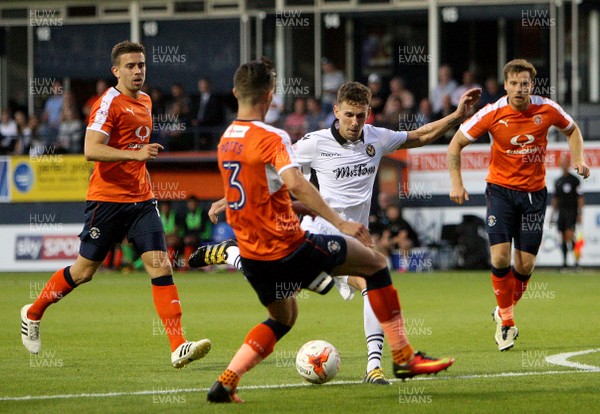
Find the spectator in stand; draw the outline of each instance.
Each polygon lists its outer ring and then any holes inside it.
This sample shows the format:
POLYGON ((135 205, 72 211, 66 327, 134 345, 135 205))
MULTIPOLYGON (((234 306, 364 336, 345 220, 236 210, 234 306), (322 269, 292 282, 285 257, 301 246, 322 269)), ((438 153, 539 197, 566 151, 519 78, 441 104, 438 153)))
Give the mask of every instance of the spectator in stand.
POLYGON ((13 118, 11 114, 10 109, 6 108, 2 110, 0 118, 0 155, 14 155, 17 148, 18 134, 18 129, 17 124, 13 118))
POLYGON ((57 153, 82 153, 83 151, 82 139, 84 134, 84 126, 78 114, 72 105, 65 105, 63 108, 62 119, 59 128, 57 139, 57 153))
POLYGON ((49 141, 54 142, 58 134, 63 104, 63 87, 61 81, 55 80, 51 88, 53 94, 46 101, 44 105, 44 110, 42 116, 42 122, 48 127, 48 137, 49 141))
MULTIPOLYGON (((406 89, 405 83, 404 79, 398 76, 396 76, 391 79, 389 83, 390 93, 387 100, 385 105, 387 106, 390 101, 390 97, 396 97, 400 99, 402 106, 403 112, 412 113, 414 109, 415 104, 415 100, 414 95, 410 90, 406 89)), ((386 111, 385 106, 383 111, 386 111)))
POLYGON ((387 224, 384 229, 381 236, 376 245, 376 250, 389 257, 395 252, 399 250, 405 258, 409 253, 410 249, 420 246, 418 235, 406 220, 402 217, 400 205, 396 204, 391 204, 386 210, 386 218, 387 224))
MULTIPOLYGON (((444 95, 442 98, 442 104, 441 108, 439 112, 435 113, 434 118, 435 120, 439 120, 452 113, 456 110, 456 107, 452 104, 450 95, 444 95)), ((456 128, 453 128, 446 133, 436 142, 439 143, 447 144, 450 142, 456 131, 456 128)))
POLYGON ((335 64, 327 58, 322 58, 322 83, 321 100, 324 111, 328 112, 333 110, 333 106, 337 98, 337 91, 346 81, 344 72, 336 68, 335 64))
POLYGON ((214 131, 210 129, 218 127, 225 123, 225 109, 219 97, 212 93, 209 78, 202 78, 198 80, 198 88, 199 94, 195 102, 194 111, 195 117, 192 121, 192 125, 201 128, 197 136, 200 149, 211 149, 217 145, 221 131, 214 131))
MULTIPOLYGON (((174 101, 169 107, 169 112, 154 123, 154 127, 161 137, 160 142, 164 143, 167 151, 188 151, 194 148, 193 136, 189 127, 190 125, 189 120, 185 114, 184 109, 180 101, 174 101)), ((205 142, 206 146, 210 145, 210 142, 205 142)))
POLYGON ((388 207, 393 204, 394 200, 393 196, 391 194, 384 192, 379 192, 377 198, 377 204, 373 210, 375 211, 369 215, 369 229, 372 234, 376 234, 381 235, 384 229, 388 223, 388 219, 386 213, 388 207))
POLYGON ((327 114, 323 110, 320 101, 314 97, 310 97, 306 99, 307 113, 308 132, 312 132, 321 129, 326 128, 329 126, 326 122, 327 118, 327 114))
POLYGON ((166 112, 166 101, 164 96, 160 88, 155 87, 150 89, 150 96, 152 101, 153 107, 153 111, 154 115, 164 115, 166 112))
POLYGON ((182 84, 178 82, 171 85, 171 96, 167 103, 166 108, 167 113, 172 113, 172 106, 177 102, 180 106, 182 115, 188 117, 191 112, 191 101, 188 95, 186 94, 182 84))
POLYGON ((488 77, 486 80, 478 108, 481 108, 488 104, 498 101, 501 97, 505 95, 501 89, 496 77, 488 77))
POLYGON ((371 73, 368 78, 368 86, 372 92, 371 107, 371 113, 375 118, 382 113, 385 103, 387 99, 387 94, 384 93, 382 86, 382 80, 380 75, 376 73, 371 73))
POLYGON ((32 133, 27 116, 24 110, 18 109, 20 110, 15 111, 14 116, 15 122, 17 126, 17 139, 15 148, 14 153, 16 155, 27 155, 31 143, 32 137, 32 133))
POLYGON ((107 81, 103 79, 99 79, 96 83, 95 88, 95 94, 88 98, 82 109, 82 112, 85 118, 84 124, 89 125, 89 116, 91 108, 94 102, 108 89, 108 85, 107 81))
POLYGON ((395 95, 390 95, 387 100, 384 110, 380 115, 378 119, 378 123, 379 125, 392 130, 397 131, 399 130, 400 123, 404 116, 409 113, 403 108, 402 99, 395 95))
POLYGON ((274 93, 273 98, 271 102, 265 117, 265 123, 269 124, 276 127, 281 127, 281 122, 282 116, 284 112, 284 102, 282 97, 280 94, 274 93))
POLYGON ((415 121, 414 125, 413 125, 415 129, 431 122, 435 119, 431 103, 428 98, 422 98, 419 103, 419 107, 415 116, 415 121))
POLYGON ((224 107, 219 97, 212 93, 210 81, 208 78, 202 78, 198 80, 198 89, 199 93, 195 107, 195 119, 192 121, 194 125, 212 127, 224 124, 225 120, 225 114, 224 107))
POLYGON ((286 116, 283 129, 290 135, 291 142, 294 143, 305 135, 308 131, 308 123, 306 111, 306 99, 298 97, 294 101, 294 108, 293 112, 286 116))
POLYGON ((434 113, 439 113, 442 109, 443 99, 445 95, 451 96, 458 86, 457 82, 452 79, 452 70, 450 66, 446 64, 439 67, 438 74, 438 85, 431 90, 430 97, 434 113))
POLYGON ((462 81, 463 83, 452 93, 451 97, 452 105, 457 106, 463 93, 470 89, 475 88, 481 88, 481 86, 475 81, 475 77, 474 72, 470 70, 463 71, 462 81))

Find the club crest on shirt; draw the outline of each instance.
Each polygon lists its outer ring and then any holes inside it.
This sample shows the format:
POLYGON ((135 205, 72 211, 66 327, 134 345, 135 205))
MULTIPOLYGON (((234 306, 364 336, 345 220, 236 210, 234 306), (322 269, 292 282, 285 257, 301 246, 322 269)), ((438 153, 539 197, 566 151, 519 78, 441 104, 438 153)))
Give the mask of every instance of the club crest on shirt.
POLYGON ((542 122, 542 117, 541 115, 537 115, 533 118, 533 122, 537 125, 540 125, 542 122))
POLYGON ((487 223, 489 227, 494 227, 497 222, 497 220, 495 216, 493 215, 489 215, 487 219, 487 223))
POLYGON ((376 152, 375 148, 372 144, 368 144, 366 147, 366 154, 370 157, 371 157, 375 156, 376 152))

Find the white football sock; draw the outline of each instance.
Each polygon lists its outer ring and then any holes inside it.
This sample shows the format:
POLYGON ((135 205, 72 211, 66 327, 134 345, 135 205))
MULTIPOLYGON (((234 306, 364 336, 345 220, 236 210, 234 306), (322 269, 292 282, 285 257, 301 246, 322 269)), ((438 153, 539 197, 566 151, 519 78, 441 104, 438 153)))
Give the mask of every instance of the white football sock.
POLYGON ((239 247, 236 244, 235 246, 231 246, 226 250, 227 256, 226 263, 235 267, 239 270, 242 270, 239 247))
POLYGON ((374 313, 370 304, 366 289, 361 292, 363 297, 364 330, 367 343, 368 356, 367 373, 372 370, 381 366, 381 360, 383 351, 384 335, 383 330, 377 318, 374 313))

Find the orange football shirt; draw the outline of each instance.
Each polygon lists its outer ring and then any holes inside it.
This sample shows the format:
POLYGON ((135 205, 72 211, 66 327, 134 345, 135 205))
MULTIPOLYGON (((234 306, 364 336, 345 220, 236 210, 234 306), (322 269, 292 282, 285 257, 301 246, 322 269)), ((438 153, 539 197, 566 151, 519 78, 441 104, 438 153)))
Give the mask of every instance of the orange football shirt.
POLYGON ((258 121, 246 121, 236 120, 226 130, 222 136, 218 148, 218 161, 224 183, 225 195, 228 205, 226 213, 228 222, 234 230, 242 257, 255 260, 269 261, 281 259, 296 250, 304 240, 304 232, 300 227, 299 221, 292 209, 291 197, 287 188, 279 175, 288 168, 300 167, 295 160, 289 136, 285 131, 258 121))
POLYGON ((460 126, 460 130, 469 140, 474 141, 488 131, 492 139, 489 172, 485 181, 515 190, 527 192, 539 191, 545 187, 545 166, 548 129, 553 126, 561 130, 569 129, 575 122, 556 102, 540 96, 532 95, 529 107, 524 111, 518 111, 511 109, 506 96, 492 104, 488 104, 460 126))
MULTIPOLYGON (((152 103, 150 97, 141 91, 138 99, 133 99, 113 88, 109 88, 94 104, 91 109, 88 129, 100 132, 107 136, 107 145, 122 150, 137 150, 149 143, 152 127, 152 103)), ((132 203, 148 200, 154 197, 145 161, 120 161, 118 162, 95 162, 88 189, 86 200, 98 201, 132 203)))

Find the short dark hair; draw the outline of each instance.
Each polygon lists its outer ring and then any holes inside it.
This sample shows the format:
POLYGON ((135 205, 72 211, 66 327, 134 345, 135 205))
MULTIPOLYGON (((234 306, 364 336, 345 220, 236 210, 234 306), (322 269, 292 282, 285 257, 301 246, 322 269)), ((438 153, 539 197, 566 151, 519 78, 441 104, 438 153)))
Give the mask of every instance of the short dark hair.
POLYGON ((537 72, 533 64, 523 59, 514 59, 509 62, 505 65, 503 69, 504 79, 506 81, 509 74, 517 74, 524 71, 529 72, 532 79, 535 77, 537 72))
POLYGON ((133 53, 141 53, 145 54, 145 50, 144 46, 140 43, 130 41, 126 40, 119 43, 114 46, 112 50, 111 57, 111 62, 113 66, 117 66, 120 55, 124 54, 133 53))
POLYGON ((355 105, 369 105, 372 97, 372 91, 366 86, 358 82, 347 82, 340 87, 337 94, 337 102, 338 106, 344 102, 355 105))
POLYGON ((275 85, 275 77, 276 75, 272 61, 264 56, 259 61, 251 61, 240 66, 236 71, 234 75, 234 86, 236 89, 237 98, 242 101, 247 101, 251 104, 256 104, 260 98, 273 89, 275 85))

